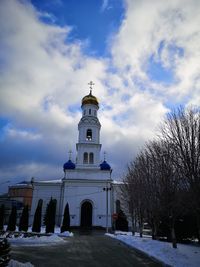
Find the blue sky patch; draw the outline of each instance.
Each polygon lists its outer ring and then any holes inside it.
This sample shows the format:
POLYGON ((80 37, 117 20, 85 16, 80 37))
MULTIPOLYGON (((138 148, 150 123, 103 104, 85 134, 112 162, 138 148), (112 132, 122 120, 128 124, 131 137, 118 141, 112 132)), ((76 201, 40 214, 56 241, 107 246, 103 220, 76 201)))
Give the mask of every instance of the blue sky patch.
POLYGON ((0 129, 4 128, 7 124, 9 124, 10 121, 6 118, 2 117, 0 117, 0 129))
POLYGON ((170 84, 174 82, 174 76, 173 71, 174 70, 165 68, 161 62, 157 62, 153 56, 151 56, 148 63, 148 68, 147 73, 150 79, 156 81, 156 82, 160 82, 166 84, 170 84))
POLYGON ((126 101, 130 100, 131 96, 128 94, 124 94, 121 98, 121 100, 124 102, 128 102, 126 101))
POLYGON ((106 111, 112 110, 112 106, 105 104, 107 103, 102 103, 101 106, 102 111, 103 110, 108 110, 106 111))
POLYGON ((48 0, 31 0, 32 4, 41 12, 44 12, 44 16, 41 16, 41 20, 47 23, 51 24, 55 22, 58 25, 63 26, 67 25, 72 27, 72 31, 70 32, 68 41, 81 40, 89 40, 88 45, 84 47, 85 53, 90 54, 95 54, 98 56, 106 55, 107 51, 107 37, 117 31, 120 25, 125 13, 124 5, 122 0, 117 1, 113 0, 108 1, 108 6, 105 6, 102 10, 103 1, 99 0, 85 0, 87 1, 79 0, 56 1, 48 0))
POLYGON ((0 140, 1 142, 4 138, 6 129, 10 123, 11 122, 7 119, 3 117, 0 117, 0 140))
POLYGON ((76 103, 78 104, 75 104, 68 106, 68 109, 70 113, 77 113, 77 111, 80 111, 80 103, 76 103))
POLYGON ((119 124, 124 123, 129 117, 129 111, 122 113, 115 116, 113 116, 113 120, 119 124))
POLYGON ((151 55, 148 61, 147 73, 150 79, 164 84, 169 85, 175 82, 175 78, 174 74, 176 63, 177 60, 183 57, 184 57, 184 49, 180 47, 179 47, 174 43, 167 44, 164 40, 160 42, 158 49, 158 53, 156 56, 155 54, 151 55), (163 53, 167 54, 167 62, 163 62, 163 53))

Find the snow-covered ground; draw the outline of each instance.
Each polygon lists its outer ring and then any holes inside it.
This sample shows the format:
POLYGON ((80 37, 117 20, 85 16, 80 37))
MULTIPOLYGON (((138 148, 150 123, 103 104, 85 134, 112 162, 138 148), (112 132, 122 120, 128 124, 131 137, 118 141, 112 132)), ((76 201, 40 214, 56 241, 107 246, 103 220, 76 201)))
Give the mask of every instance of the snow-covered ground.
POLYGON ((15 245, 20 246, 18 245, 29 246, 39 246, 54 245, 60 243, 66 242, 61 236, 60 238, 57 234, 53 234, 49 236, 42 236, 38 237, 38 236, 25 237, 22 235, 16 238, 13 236, 9 238, 7 238, 11 245, 15 245))
POLYGON ((11 259, 9 262, 8 266, 6 267, 33 267, 35 266, 30 263, 31 262, 24 263, 11 259))
MULTIPOLYGON (((55 234, 61 237, 72 237, 73 235, 73 233, 68 231, 61 233, 60 231, 60 227, 58 227, 56 226, 54 230, 54 234, 55 234)), ((45 227, 41 227, 41 233, 45 233, 45 227)), ((32 231, 31 226, 28 230, 28 232, 31 232, 32 231)))
MULTIPOLYGON (((48 236, 39 236, 35 235, 28 237, 27 237, 25 232, 25 234, 21 233, 17 234, 16 233, 10 234, 8 238, 7 236, 8 234, 7 232, 0 237, 6 237, 10 243, 11 245, 15 245, 20 246, 18 245, 27 246, 42 246, 59 244, 63 242, 68 242, 62 238, 65 237, 72 237, 73 235, 73 233, 67 231, 62 233, 60 233, 60 229, 59 227, 55 227, 55 231, 54 234, 48 234, 48 236)), ((41 233, 43 234, 45 233, 45 229, 43 226, 41 229, 41 233)), ((31 229, 32 228, 28 229, 28 233, 32 234, 31 233, 31 229)))
MULTIPOLYGON (((171 266, 176 267, 200 267, 200 246, 196 244, 190 245, 178 244, 178 249, 173 249, 171 243, 164 242, 152 240, 150 236, 145 236, 141 239, 137 233, 134 237, 131 232, 128 233, 116 231, 115 234, 105 234, 111 237, 120 240, 128 245, 146 253, 147 254, 171 266)), ((64 241, 63 237, 68 237, 73 236, 73 233, 68 232, 60 233, 60 228, 55 228, 55 233, 48 236, 42 236, 38 237, 37 235, 29 237, 26 237, 22 234, 18 237, 11 236, 8 240, 12 245, 30 246, 42 246, 59 244, 63 242, 67 242, 66 239, 64 241)), ((17 263, 12 262, 13 265, 8 267, 18 267, 17 263)), ((41 233, 45 233, 45 228, 41 228, 41 233)), ((31 267, 31 264, 26 267, 31 267)))
POLYGON ((196 245, 189 245, 179 244, 177 249, 172 248, 171 243, 164 242, 153 240, 149 237, 146 236, 141 239, 137 233, 134 237, 131 232, 127 234, 123 232, 115 232, 115 234, 105 234, 113 238, 115 238, 139 250, 144 252, 149 255, 171 266, 176 267, 200 267, 200 246, 196 245))

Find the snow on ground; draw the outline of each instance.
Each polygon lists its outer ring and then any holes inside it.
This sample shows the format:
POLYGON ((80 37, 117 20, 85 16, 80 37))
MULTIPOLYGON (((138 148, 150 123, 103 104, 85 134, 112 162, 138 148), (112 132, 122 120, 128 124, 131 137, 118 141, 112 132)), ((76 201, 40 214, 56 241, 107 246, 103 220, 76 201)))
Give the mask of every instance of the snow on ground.
MULTIPOLYGON (((10 243, 11 245, 18 246, 20 245, 25 246, 42 246, 59 244, 63 242, 68 242, 62 238, 67 237, 72 237, 74 233, 66 231, 62 233, 60 233, 60 227, 55 227, 55 232, 52 234, 44 235, 40 236, 35 233, 34 232, 32 236, 27 236, 27 233, 28 233, 32 234, 31 233, 31 226, 28 230, 28 232, 26 233, 19 232, 19 234, 17 233, 9 234, 9 237, 7 237, 8 232, 6 232, 0 237, 6 237, 10 243)), ((41 227, 41 234, 44 234, 45 232, 45 227, 41 227)))
MULTIPOLYGON (((68 231, 66 231, 62 233, 60 231, 60 227, 56 226, 54 230, 54 233, 58 235, 58 236, 67 237, 72 237, 73 235, 73 233, 68 231)), ((43 233, 41 234, 45 233, 45 227, 41 227, 41 232, 39 233, 43 233)), ((32 232, 32 228, 30 226, 28 229, 28 232, 32 232)))
POLYGON ((126 234, 123 232, 119 233, 117 231, 115 235, 111 234, 105 234, 113 238, 115 238, 139 250, 144 252, 150 256, 151 256, 171 266, 176 267, 199 267, 200 265, 200 246, 196 245, 192 245, 178 244, 178 248, 176 249, 172 248, 172 247, 171 243, 164 242, 153 240, 152 241, 151 237, 146 237, 140 238, 138 234, 135 235, 137 236, 131 236, 130 233, 126 234))
POLYGON ((33 267, 35 266, 30 263, 31 262, 24 263, 11 259, 9 262, 8 266, 6 267, 33 267))
POLYGON ((11 245, 15 245, 20 246, 18 245, 29 246, 41 246, 52 245, 64 242, 66 242, 63 238, 58 236, 59 235, 53 234, 49 236, 42 236, 38 237, 38 236, 25 237, 22 235, 16 238, 15 239, 14 234, 11 238, 7 238, 11 245))
POLYGON ((74 235, 72 232, 66 231, 62 233, 58 233, 56 234, 60 237, 73 237, 74 235))

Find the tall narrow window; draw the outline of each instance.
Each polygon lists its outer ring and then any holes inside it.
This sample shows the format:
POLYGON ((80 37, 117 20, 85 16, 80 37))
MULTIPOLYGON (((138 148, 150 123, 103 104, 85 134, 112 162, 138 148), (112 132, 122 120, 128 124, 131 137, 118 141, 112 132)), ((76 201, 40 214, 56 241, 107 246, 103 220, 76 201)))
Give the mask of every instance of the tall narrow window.
POLYGON ((90 129, 88 129, 86 133, 86 140, 92 140, 92 130, 90 129))
POLYGON ((91 109, 89 109, 89 115, 91 115, 91 109))
POLYGON ((89 155, 89 164, 93 164, 94 160, 94 155, 95 154, 91 153, 89 155))
POLYGON ((83 157, 83 164, 88 164, 88 153, 86 152, 84 152, 83 157))

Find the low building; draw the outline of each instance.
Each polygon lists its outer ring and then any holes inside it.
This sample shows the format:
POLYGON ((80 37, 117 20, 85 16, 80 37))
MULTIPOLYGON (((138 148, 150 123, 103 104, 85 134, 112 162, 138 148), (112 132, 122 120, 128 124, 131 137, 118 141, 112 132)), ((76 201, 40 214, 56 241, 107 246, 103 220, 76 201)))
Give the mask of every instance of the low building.
POLYGON ((11 186, 9 186, 8 192, 8 196, 10 200, 15 201, 18 203, 21 203, 23 206, 28 205, 29 209, 31 209, 32 199, 33 194, 33 190, 32 181, 28 182, 27 181, 23 181, 21 182, 11 186))

